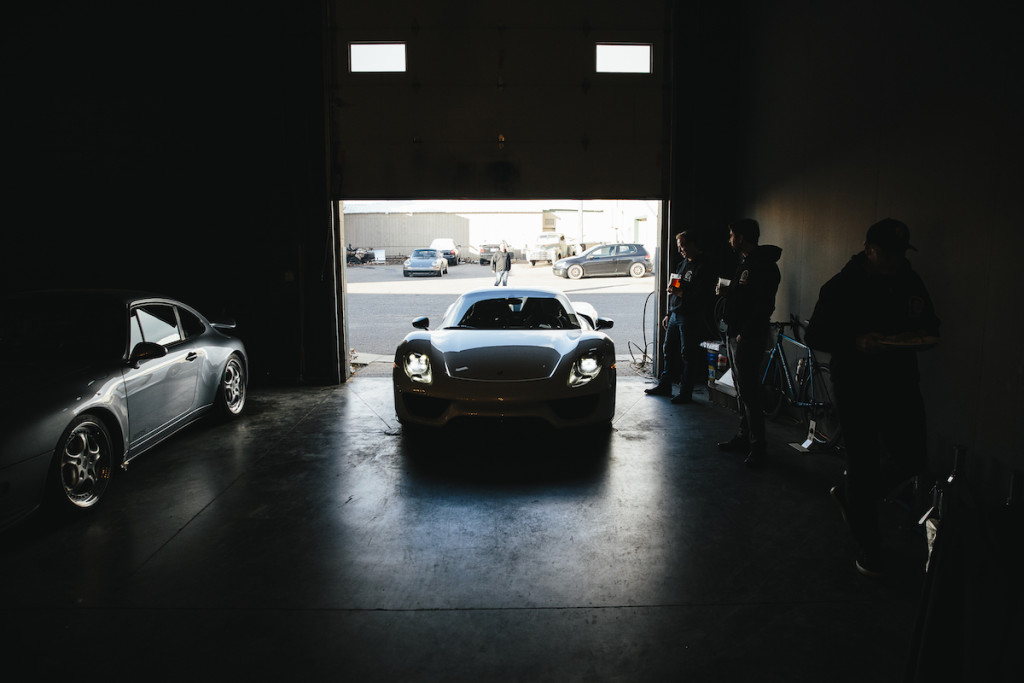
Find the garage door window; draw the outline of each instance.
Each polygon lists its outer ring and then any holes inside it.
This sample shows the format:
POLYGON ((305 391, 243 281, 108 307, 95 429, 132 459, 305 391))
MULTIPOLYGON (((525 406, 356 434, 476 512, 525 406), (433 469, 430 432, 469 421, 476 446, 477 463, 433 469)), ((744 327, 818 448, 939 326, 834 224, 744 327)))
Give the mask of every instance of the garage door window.
POLYGON ((648 74, 652 73, 653 55, 653 46, 649 44, 599 43, 596 46, 596 70, 600 73, 625 73, 648 74))
POLYGON ((406 72, 406 44, 401 42, 383 43, 368 43, 350 43, 350 71, 354 73, 373 73, 406 72))

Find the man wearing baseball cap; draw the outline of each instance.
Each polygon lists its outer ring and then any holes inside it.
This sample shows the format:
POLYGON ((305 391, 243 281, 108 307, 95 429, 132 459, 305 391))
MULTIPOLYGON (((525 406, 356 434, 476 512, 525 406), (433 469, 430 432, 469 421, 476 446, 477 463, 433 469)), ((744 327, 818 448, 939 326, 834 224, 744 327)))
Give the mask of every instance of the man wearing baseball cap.
POLYGON ((925 285, 906 257, 907 250, 913 250, 907 225, 889 217, 872 225, 867 232, 863 251, 853 256, 842 270, 822 287, 804 338, 812 348, 831 353, 831 375, 846 451, 845 481, 831 489, 858 548, 856 566, 861 575, 880 577, 884 566, 877 505, 884 498, 893 496, 927 470, 925 408, 919 385, 917 353, 937 344, 940 323, 925 285))

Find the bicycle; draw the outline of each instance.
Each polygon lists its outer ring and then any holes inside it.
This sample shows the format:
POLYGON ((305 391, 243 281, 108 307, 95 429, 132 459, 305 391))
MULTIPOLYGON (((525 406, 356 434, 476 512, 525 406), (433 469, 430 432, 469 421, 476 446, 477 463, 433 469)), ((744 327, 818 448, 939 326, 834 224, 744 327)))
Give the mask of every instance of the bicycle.
POLYGON ((777 417, 785 403, 798 411, 801 423, 808 429, 808 439, 823 446, 837 446, 841 432, 840 424, 832 396, 830 365, 818 361, 812 349, 801 341, 799 337, 804 325, 793 316, 789 322, 772 322, 771 326, 775 331, 775 341, 767 355, 761 381, 764 415, 770 419, 777 417), (791 366, 784 342, 798 349, 795 370, 791 366), (792 335, 786 334, 786 328, 792 328, 792 335))

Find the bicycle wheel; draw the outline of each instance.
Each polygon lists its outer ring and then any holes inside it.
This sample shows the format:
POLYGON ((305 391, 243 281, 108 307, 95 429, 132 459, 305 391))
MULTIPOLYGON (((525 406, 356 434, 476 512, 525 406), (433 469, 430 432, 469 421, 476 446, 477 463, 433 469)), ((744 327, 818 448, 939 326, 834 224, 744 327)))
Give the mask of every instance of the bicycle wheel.
POLYGON ((762 409, 765 416, 770 419, 775 418, 780 412, 785 399, 786 384, 783 377, 781 364, 773 354, 768 356, 767 364, 762 374, 761 388, 762 392, 762 409))
POLYGON ((801 418, 805 428, 814 419, 815 427, 812 437, 815 442, 827 446, 837 445, 841 434, 841 428, 833 397, 830 368, 827 364, 816 364, 809 375, 802 380, 799 390, 799 398, 801 418))

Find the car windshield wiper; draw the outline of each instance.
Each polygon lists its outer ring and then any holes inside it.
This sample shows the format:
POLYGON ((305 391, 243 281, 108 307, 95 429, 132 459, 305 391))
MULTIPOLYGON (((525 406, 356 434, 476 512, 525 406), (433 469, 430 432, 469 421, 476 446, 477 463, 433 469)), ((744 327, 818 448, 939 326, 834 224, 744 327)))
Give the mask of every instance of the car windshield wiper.
POLYGON ((477 327, 472 325, 459 324, 457 325, 448 326, 442 329, 478 329, 477 327))

